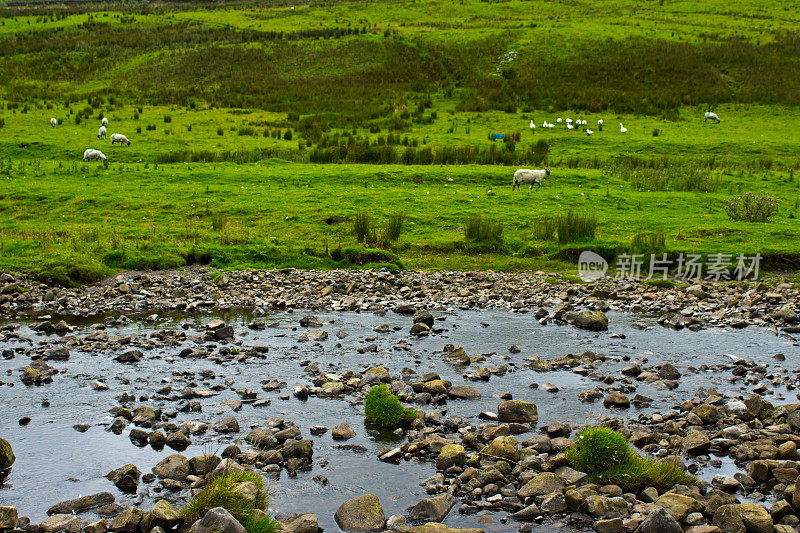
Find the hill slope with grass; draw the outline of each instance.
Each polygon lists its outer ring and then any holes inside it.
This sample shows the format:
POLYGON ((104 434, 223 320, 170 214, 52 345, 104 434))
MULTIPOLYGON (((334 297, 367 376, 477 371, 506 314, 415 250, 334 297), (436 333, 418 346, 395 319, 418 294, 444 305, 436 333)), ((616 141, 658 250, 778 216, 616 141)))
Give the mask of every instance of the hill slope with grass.
POLYGON ((800 85, 800 42, 793 33, 800 19, 800 2, 635 1, 593 1, 394 1, 37 5, 0 8, 0 267, 29 269, 64 282, 93 280, 120 269, 169 268, 200 262, 224 268, 284 266, 316 267, 389 265, 410 268, 569 269, 578 249, 592 248, 612 258, 623 253, 763 254, 770 269, 793 268, 797 262, 798 160, 797 156, 800 85), (510 191, 514 169, 549 167, 552 173, 538 192, 510 191), (109 118, 108 133, 124 133, 133 141, 131 147, 112 146, 96 137, 101 116, 109 118), (103 149, 108 165, 79 161, 88 147, 103 149), (721 115, 720 125, 702 122, 708 108, 721 115), (566 118, 586 120, 586 125, 567 130, 566 118), (373 225, 367 234, 355 231, 367 220, 373 225))

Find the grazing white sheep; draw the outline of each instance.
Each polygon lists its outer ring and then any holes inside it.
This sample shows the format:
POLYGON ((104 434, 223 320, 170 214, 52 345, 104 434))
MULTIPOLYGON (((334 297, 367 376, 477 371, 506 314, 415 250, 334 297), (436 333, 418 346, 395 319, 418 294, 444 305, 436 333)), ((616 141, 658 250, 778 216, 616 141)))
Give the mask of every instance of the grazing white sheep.
POLYGON ((594 131, 589 129, 586 129, 586 132, 588 136, 589 136, 593 135, 594 131))
POLYGON ((536 127, 533 120, 531 120, 530 123, 530 129, 535 129, 536 127))
POLYGON ((119 134, 112 134, 111 137, 111 142, 112 146, 117 142, 124 145, 130 146, 131 143, 125 135, 119 134))
POLYGON ((601 126, 602 126, 604 122, 603 119, 599 119, 597 122, 598 125, 601 126))
POLYGON ((51 118, 50 120, 50 124, 54 129, 57 125, 57 119, 55 118, 51 118))
POLYGON ((545 177, 550 175, 550 170, 546 168, 539 170, 520 169, 515 172, 512 185, 512 191, 521 188, 521 183, 530 183, 530 191, 534 183, 538 184, 537 191, 541 186, 542 182, 545 177))
POLYGON ((107 159, 105 155, 101 151, 91 148, 84 151, 83 157, 83 161, 90 160, 99 160, 106 161, 107 159))
POLYGON ((551 129, 555 127, 555 124, 551 123, 549 123, 547 127, 551 129))
POLYGON ((717 123, 720 123, 720 119, 716 113, 712 112, 709 111, 704 114, 704 122, 706 122, 709 120, 711 120, 717 123))
POLYGON ((97 137, 99 138, 97 139, 102 139, 106 138, 106 135, 107 131, 105 126, 101 126, 98 131, 97 137))
POLYGON ((557 118, 556 122, 560 124, 561 122, 562 124, 562 118, 558 117, 560 118, 557 118))
POLYGON ((568 118, 564 121, 568 124, 571 124, 573 122, 571 118, 568 118))
POLYGON ((108 122, 108 119, 105 117, 103 117, 101 121, 101 125, 103 126, 107 126, 108 122))
POLYGON ((549 126, 548 122, 545 120, 542 125, 543 128, 548 128, 549 126))
POLYGON ((620 132, 624 134, 625 133, 628 131, 627 128, 624 127, 622 123, 620 123, 620 132))
POLYGON ((570 123, 566 123, 568 124, 566 126, 568 130, 570 130, 574 129, 574 126, 570 123))

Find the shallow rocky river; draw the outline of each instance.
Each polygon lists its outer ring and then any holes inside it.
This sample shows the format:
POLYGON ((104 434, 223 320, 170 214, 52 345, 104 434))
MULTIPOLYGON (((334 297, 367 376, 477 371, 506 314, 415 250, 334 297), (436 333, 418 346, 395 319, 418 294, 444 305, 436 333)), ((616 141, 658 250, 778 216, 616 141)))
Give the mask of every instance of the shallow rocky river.
MULTIPOLYGON (((748 397, 756 390, 773 404, 796 403, 793 371, 800 352, 794 339, 757 326, 743 330, 724 328, 676 331, 658 325, 655 317, 609 311, 609 331, 592 332, 565 325, 540 325, 532 315, 500 310, 434 312, 436 333, 422 337, 410 336, 411 317, 394 314, 313 311, 274 312, 260 318, 269 326, 259 331, 247 328, 254 318, 246 312, 221 315, 160 315, 156 322, 137 319, 99 329, 102 318, 65 321, 76 329, 63 335, 34 332, 32 325, 44 319, 43 314, 7 323, 0 341, 0 406, 0 435, 12 444, 17 461, 0 492, 0 504, 13 506, 36 523, 46 517, 46 509, 63 500, 104 491, 112 493, 123 508, 135 504, 147 510, 158 497, 181 503, 188 491, 171 492, 154 483, 141 483, 136 494, 123 494, 104 476, 111 470, 132 462, 145 474, 175 449, 135 445, 127 436, 132 425, 117 435, 108 429, 114 417, 109 413, 123 393, 135 396, 126 406, 146 405, 164 411, 170 422, 203 421, 211 426, 205 433, 193 434, 185 457, 221 452, 231 442, 247 449, 244 438, 251 428, 264 427, 273 418, 294 422, 304 438, 313 440, 313 467, 290 477, 285 470, 270 477, 272 512, 316 512, 321 528, 338 530, 332 515, 344 500, 369 492, 377 494, 387 515, 401 513, 427 495, 419 483, 437 473, 434 463, 412 459, 394 464, 378 460, 380 452, 403 444, 405 436, 376 432, 364 426, 362 393, 300 399, 293 392, 294 384, 312 384, 308 364, 316 364, 322 373, 339 374, 382 366, 394 377, 407 367, 419 374, 434 372, 454 385, 470 385, 482 393, 479 399, 448 399, 444 405, 410 404, 446 419, 455 414, 474 426, 487 422, 478 416, 483 412, 495 413, 503 393, 537 404, 539 421, 533 433, 517 435, 520 440, 539 433, 538 428, 559 420, 576 428, 609 417, 636 419, 650 413, 670 411, 705 387, 730 397, 748 397), (58 371, 49 383, 25 386, 19 377, 31 359, 22 352, 43 343, 69 346, 69 359, 46 361, 58 371), (626 379, 620 370, 635 363, 654 368, 669 362, 681 372, 676 388, 626 379), (578 394, 597 388, 604 393, 612 389, 651 398, 651 403, 623 409, 603 408, 603 401, 581 402, 578 394), (547 361, 588 351, 606 356, 589 367, 546 371, 531 362, 532 355, 547 361), (468 354, 486 359, 467 368, 452 365, 441 353, 446 344, 462 345, 468 354), (208 321, 222 319, 234 328, 234 338, 221 342, 199 339, 208 321), (765 367, 770 379, 734 378, 730 365, 739 358, 765 367), (352 439, 333 441, 330 430, 314 437, 309 429, 315 425, 332 426, 348 423, 357 433, 352 439), (208 392, 191 398, 202 406, 200 411, 179 412, 182 400, 174 395, 186 387, 208 392), (222 434, 212 424, 233 415, 240 431, 222 434), (124 363, 114 359, 134 347, 142 352, 140 362, 124 363), (325 340, 298 340, 310 330, 325 330, 325 340), (313 313, 322 327, 301 327, 300 318, 313 313), (112 342, 78 342, 98 332, 108 335, 112 342), (185 332, 187 338, 163 336, 163 330, 185 332), (480 380, 476 374, 480 366, 490 370, 480 380), (784 363, 773 357, 781 352, 784 363)), ((515 531, 520 523, 506 520, 507 512, 459 513, 456 507, 443 522, 453 527, 480 527, 489 531, 515 531)), ((695 475, 709 482, 719 472, 730 475, 739 470, 727 456, 722 464, 703 462, 695 475)), ((562 524, 546 522, 533 530, 548 531, 562 524)), ((53 324, 62 317, 47 317, 53 324)))

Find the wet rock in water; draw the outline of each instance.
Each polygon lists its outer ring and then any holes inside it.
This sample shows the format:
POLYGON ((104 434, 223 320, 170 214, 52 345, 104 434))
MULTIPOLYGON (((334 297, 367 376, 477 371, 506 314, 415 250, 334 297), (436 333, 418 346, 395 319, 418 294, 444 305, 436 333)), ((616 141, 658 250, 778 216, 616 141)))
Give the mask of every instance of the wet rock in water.
POLYGON ((668 492, 657 498, 654 503, 668 512, 673 519, 679 522, 683 521, 690 513, 695 512, 702 511, 703 507, 699 501, 689 496, 668 492))
POLYGON ((355 532, 375 532, 382 531, 385 521, 385 515, 377 496, 373 494, 365 494, 346 501, 339 507, 334 516, 337 525, 346 533, 355 532))
POLYGON ((315 436, 319 436, 325 434, 328 430, 328 428, 324 426, 320 425, 312 425, 309 429, 310 433, 315 436))
POLYGON ((58 347, 56 348, 52 348, 46 351, 42 358, 45 361, 67 361, 70 357, 70 353, 68 349, 64 347, 58 347))
POLYGON ((189 459, 190 469, 192 475, 200 476, 204 476, 211 472, 221 463, 221 458, 214 455, 201 455, 189 459))
POLYGON ((10 530, 16 528, 18 524, 18 512, 16 507, 8 506, 0 506, 0 530, 10 530))
POLYGON ((464 446, 457 444, 445 444, 439 453, 436 460, 436 466, 437 470, 445 470, 453 466, 463 466, 466 460, 466 452, 464 446))
POLYGON ((607 394, 603 400, 603 405, 608 408, 612 407, 621 408, 628 408, 630 405, 630 401, 628 397, 621 393, 617 391, 613 391, 607 394))
POLYGON ((724 533, 738 533, 744 531, 751 533, 772 533, 774 527, 773 520, 769 512, 762 506, 755 503, 745 503, 741 504, 731 504, 718 507, 713 516, 713 524, 719 528, 724 533))
POLYGON ((657 374, 659 378, 669 380, 675 380, 679 379, 683 375, 676 368, 675 366, 667 362, 660 367, 657 374))
POLYGON ((531 522, 535 520, 541 516, 541 511, 535 503, 529 505, 511 515, 512 519, 523 522, 531 522))
POLYGON ((519 346, 515 345, 511 345, 508 349, 509 353, 516 354, 520 353, 521 352, 521 348, 519 346))
POLYGON ((213 471, 206 476, 206 481, 210 483, 210 482, 218 477, 227 475, 227 474, 239 472, 246 472, 248 469, 231 459, 227 458, 219 463, 214 469, 213 471))
POLYGON ((424 336, 429 334, 431 329, 430 327, 423 323, 414 323, 410 329, 410 334, 417 336, 424 336))
POLYGON ((706 453, 710 447, 710 438, 704 433, 697 430, 690 430, 683 440, 682 446, 686 453, 696 456, 706 453))
POLYGON ((307 513, 279 522, 284 533, 318 533, 320 530, 318 523, 318 519, 316 514, 307 513))
POLYGON ((564 489, 565 485, 561 478, 553 472, 543 472, 536 475, 517 491, 517 496, 521 499, 538 496, 544 496, 564 489))
POLYGON ((16 458, 13 452, 12 448, 10 444, 7 440, 0 438, 0 478, 2 478, 6 472, 14 463, 16 458))
POLYGON ((301 342, 306 341, 320 342, 328 339, 328 334, 325 330, 319 329, 315 329, 304 333, 297 339, 301 342))
POLYGON ((465 385, 456 385, 458 386, 453 386, 447 391, 449 396, 452 398, 461 399, 480 399, 482 395, 477 389, 471 386, 465 385))
POLYGON ((564 316, 567 322, 576 326, 581 329, 593 331, 606 331, 608 328, 608 317, 601 311, 597 311, 583 310, 585 311, 573 312, 569 312, 564 316))
POLYGON ((503 402, 498 405, 497 415, 499 421, 508 422, 535 423, 538 421, 538 413, 536 405, 531 402, 516 400, 509 400, 503 402))
POLYGON ((451 494, 446 493, 430 498, 425 498, 409 509, 409 518, 414 521, 421 520, 427 521, 440 522, 445 518, 457 501, 451 494))
POLYGON ((101 519, 101 520, 94 522, 88 524, 83 527, 83 533, 106 533, 108 529, 107 524, 105 519, 101 519))
MULTIPOLYGON (((40 523, 38 530, 44 533, 57 533, 61 532, 72 533, 79 533, 81 530, 81 519, 75 515, 69 514, 56 514, 49 517, 40 523)), ((134 533, 132 532, 124 532, 127 533, 134 533)))
POLYGON ((99 493, 61 502, 53 506, 47 510, 47 515, 64 514, 75 514, 113 503, 115 499, 111 493, 105 492, 99 493))
POLYGON ((596 388, 591 390, 582 392, 577 395, 581 402, 591 403, 603 397, 603 392, 596 388))
POLYGON ((182 431, 178 430, 171 433, 166 436, 165 443, 176 450, 181 451, 187 448, 191 443, 191 441, 189 437, 185 435, 182 431))
POLYGON ((642 522, 636 532, 639 533, 684 533, 679 524, 667 511, 662 508, 658 508, 651 512, 642 522))
POLYGON ((166 500, 162 499, 156 502, 152 509, 143 515, 140 525, 141 531, 151 532, 152 528, 159 527, 166 531, 172 530, 174 526, 178 525, 181 521, 181 514, 179 510, 166 500))
POLYGON ((138 485, 141 474, 137 467, 132 464, 127 464, 108 473, 105 477, 117 486, 122 492, 131 493, 135 493, 138 485))
POLYGON ((209 510, 202 518, 190 526, 189 533, 246 533, 245 528, 231 515, 229 511, 221 507, 217 507, 209 510))
POLYGON ((190 465, 188 459, 184 456, 180 454, 173 454, 160 461, 153 469, 153 473, 161 479, 171 479, 183 482, 190 473, 190 465))
POLYGON ((314 316, 308 315, 300 318, 299 324, 303 327, 311 327, 318 328, 323 326, 322 321, 314 316))
POLYGON ((497 460, 497 459, 514 461, 515 462, 519 460, 519 451, 517 448, 517 439, 512 436, 498 436, 490 442, 487 446, 482 449, 480 453, 491 459, 497 460))
POLYGON ((116 361, 122 363, 136 363, 141 361, 143 354, 140 350, 137 350, 129 350, 119 355, 115 358, 116 361))
POLYGON ((452 528, 443 524, 435 522, 429 522, 423 525, 412 527, 409 533, 485 533, 485 530, 478 528, 470 528, 462 529, 452 528))
POLYGON ((432 328, 434 324, 434 318, 431 313, 426 310, 420 310, 414 314, 412 319, 414 324, 425 324, 428 328, 432 328))
POLYGON ((239 432, 239 425, 237 420, 233 417, 227 417, 223 419, 218 421, 212 425, 212 429, 217 432, 222 434, 237 433, 239 432))
POLYGON ((355 431, 347 424, 340 424, 333 427, 331 431, 331 435, 334 440, 347 440, 351 438, 356 436, 355 431))
POLYGON ((266 430, 255 429, 249 432, 245 438, 245 441, 249 444, 255 447, 263 450, 267 450, 272 448, 278 446, 278 441, 272 433, 266 430))

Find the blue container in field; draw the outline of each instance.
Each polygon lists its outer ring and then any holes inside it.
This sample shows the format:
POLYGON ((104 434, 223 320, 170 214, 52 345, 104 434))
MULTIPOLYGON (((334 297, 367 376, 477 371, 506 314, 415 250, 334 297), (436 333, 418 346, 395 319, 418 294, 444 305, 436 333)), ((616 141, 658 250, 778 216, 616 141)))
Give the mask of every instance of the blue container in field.
POLYGON ((493 139, 495 139, 499 140, 504 138, 504 134, 492 134, 493 139))

